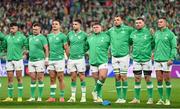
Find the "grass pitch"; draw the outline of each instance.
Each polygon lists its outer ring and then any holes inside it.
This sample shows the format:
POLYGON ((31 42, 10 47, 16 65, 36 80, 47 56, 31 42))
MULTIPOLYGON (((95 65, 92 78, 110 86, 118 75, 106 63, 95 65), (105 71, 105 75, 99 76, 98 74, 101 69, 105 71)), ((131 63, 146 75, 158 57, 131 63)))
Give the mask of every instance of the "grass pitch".
MULTIPOLYGON (((48 76, 45 77, 44 82, 45 85, 43 95, 43 102, 26 102, 26 101, 30 96, 30 77, 25 76, 23 79, 24 92, 23 95, 23 102, 21 103, 16 102, 17 100, 17 82, 15 78, 14 81, 14 101, 12 102, 4 102, 0 101, 0 108, 180 108, 180 79, 172 79, 172 87, 171 102, 171 106, 167 106, 161 105, 159 106, 155 104, 151 105, 147 105, 146 103, 147 99, 147 94, 146 85, 143 79, 143 82, 142 80, 141 97, 141 103, 139 104, 131 104, 127 103, 123 104, 115 104, 116 99, 117 99, 115 86, 115 82, 114 78, 107 78, 107 79, 103 87, 103 99, 111 101, 111 105, 107 106, 103 106, 99 103, 93 103, 93 101, 91 93, 93 89, 94 85, 94 81, 92 77, 88 77, 86 78, 87 90, 87 102, 85 103, 80 103, 81 93, 80 82, 78 78, 77 85, 78 83, 77 88, 76 103, 66 103, 68 102, 62 103, 58 102, 59 90, 59 89, 56 90, 56 94, 57 102, 51 103, 47 103, 46 100, 49 97, 50 93, 50 89, 49 85, 50 81, 48 76)), ((7 79, 8 78, 5 77, 1 78, 1 80, 2 86, 0 90, 0 96, 1 100, 7 97, 7 79)), ((133 90, 134 82, 133 78, 129 78, 128 81, 129 87, 128 85, 127 102, 128 102, 133 99, 134 93, 134 88, 133 90)), ((65 79, 66 88, 65 89, 65 100, 67 101, 71 95, 70 84, 71 80, 69 76, 66 76, 65 79)), ((153 83, 154 87, 153 95, 154 103, 156 103, 158 99, 158 95, 156 81, 157 80, 153 79, 153 83)), ((36 89, 36 95, 37 93, 37 87, 36 89)))

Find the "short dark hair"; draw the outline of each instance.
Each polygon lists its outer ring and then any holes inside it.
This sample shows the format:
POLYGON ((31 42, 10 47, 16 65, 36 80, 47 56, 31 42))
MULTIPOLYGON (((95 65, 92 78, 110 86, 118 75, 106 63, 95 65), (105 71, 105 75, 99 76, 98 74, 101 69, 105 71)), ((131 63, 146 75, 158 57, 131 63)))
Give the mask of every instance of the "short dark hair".
POLYGON ((33 27, 37 26, 41 28, 42 27, 40 23, 36 22, 34 22, 33 25, 33 27))
POLYGON ((95 22, 91 25, 93 26, 96 25, 100 25, 101 27, 101 23, 99 22, 95 22))
POLYGON ((77 23, 82 24, 82 21, 80 19, 76 19, 72 22, 79 22, 77 23))
POLYGON ((61 23, 60 19, 56 18, 51 22, 55 21, 59 22, 60 25, 61 23))
POLYGON ((159 17, 159 19, 163 19, 163 20, 167 21, 166 17, 164 15, 163 17, 159 17))
POLYGON ((123 20, 124 19, 124 15, 120 14, 116 14, 118 15, 115 15, 115 17, 119 17, 123 20))
POLYGON ((145 21, 144 18, 140 17, 139 17, 135 20, 142 20, 144 22, 145 21))
POLYGON ((17 26, 18 28, 18 24, 14 22, 10 24, 10 27, 17 26))

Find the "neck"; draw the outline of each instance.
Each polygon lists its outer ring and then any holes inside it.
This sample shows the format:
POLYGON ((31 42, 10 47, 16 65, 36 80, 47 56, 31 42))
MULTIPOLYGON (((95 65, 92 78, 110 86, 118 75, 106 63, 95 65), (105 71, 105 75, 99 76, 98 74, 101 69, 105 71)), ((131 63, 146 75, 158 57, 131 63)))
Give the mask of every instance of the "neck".
POLYGON ((61 31, 59 30, 55 30, 57 31, 51 31, 55 34, 57 34, 61 31))
POLYGON ((97 32, 99 33, 94 33, 97 35, 101 32, 97 32))
POLYGON ((40 33, 38 34, 33 34, 36 36, 40 35, 40 33))
POLYGON ((73 30, 77 33, 81 30, 79 29, 75 30, 73 30))
POLYGON ((163 30, 167 27, 165 26, 163 27, 159 28, 162 30, 163 30))
POLYGON ((117 28, 121 27, 122 23, 116 26, 117 28))
POLYGON ((13 33, 10 34, 14 35, 17 34, 15 33, 17 32, 13 33))

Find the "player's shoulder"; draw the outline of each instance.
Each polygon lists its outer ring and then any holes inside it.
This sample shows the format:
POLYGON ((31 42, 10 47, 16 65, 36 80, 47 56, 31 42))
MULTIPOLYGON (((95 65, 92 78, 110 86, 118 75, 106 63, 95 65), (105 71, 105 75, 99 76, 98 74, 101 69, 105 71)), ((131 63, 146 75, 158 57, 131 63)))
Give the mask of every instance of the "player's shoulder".
POLYGON ((138 30, 136 29, 130 34, 132 35, 137 34, 138 30))
POLYGON ((101 33, 102 37, 104 37, 109 39, 109 35, 106 34, 106 32, 101 32, 100 35, 101 33))
POLYGON ((74 31, 70 30, 72 31, 69 31, 67 35, 71 35, 74 34, 74 31))
POLYGON ((123 27, 126 29, 130 30, 134 30, 135 29, 131 26, 124 24, 123 23, 123 27))
POLYGON ((38 37, 43 40, 47 39, 48 38, 44 35, 42 34, 41 33, 38 37))
POLYGON ((101 35, 108 36, 106 33, 106 31, 105 33, 104 31, 100 33, 101 35))
POLYGON ((5 37, 6 39, 10 37, 12 35, 10 34, 6 34, 5 37))
POLYGON ((40 33, 39 37, 47 37, 45 35, 41 34, 40 33))
POLYGON ((81 30, 81 32, 83 35, 87 35, 87 33, 86 32, 81 30))
POLYGON ((88 40, 93 38, 94 36, 95 38, 95 34, 93 33, 92 33, 88 36, 87 40, 88 38, 88 40))
POLYGON ((61 37, 62 36, 63 37, 67 37, 66 34, 65 34, 62 32, 60 32, 58 36, 61 37))
POLYGON ((174 37, 174 33, 168 28, 165 30, 170 34, 168 35, 173 35, 174 37))
POLYGON ((88 37, 88 35, 85 31, 81 31, 81 33, 83 36, 84 37, 88 37))
POLYGON ((51 32, 52 33, 47 34, 47 37, 49 37, 55 34, 51 32))
POLYGON ((113 27, 109 28, 108 32, 109 31, 114 31, 115 29, 114 25, 113 27))

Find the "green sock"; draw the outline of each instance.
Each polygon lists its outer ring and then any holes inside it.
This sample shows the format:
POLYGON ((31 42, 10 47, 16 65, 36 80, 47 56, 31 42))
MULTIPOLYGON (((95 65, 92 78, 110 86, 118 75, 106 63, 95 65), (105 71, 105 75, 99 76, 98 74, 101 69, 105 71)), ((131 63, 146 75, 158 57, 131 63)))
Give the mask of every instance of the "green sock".
POLYGON ((87 82, 83 81, 82 80, 81 85, 82 97, 85 97, 86 95, 86 83, 87 82))
POLYGON ((162 99, 163 101, 163 83, 162 82, 158 82, 158 87, 157 85, 158 88, 158 92, 161 100, 162 99))
POLYGON ((147 82, 147 86, 148 98, 154 98, 152 97, 153 89, 153 85, 151 81, 149 82, 147 82))
POLYGON ((166 99, 170 99, 171 91, 171 82, 165 82, 166 84, 166 99))
POLYGON ((42 98, 43 90, 44 86, 43 81, 38 81, 38 97, 41 98, 42 98))
POLYGON ((123 88, 122 86, 123 90, 123 99, 126 100, 127 92, 128 86, 128 82, 126 81, 123 82, 123 88))
POLYGON ((135 98, 139 100, 140 100, 140 94, 141 86, 141 82, 135 82, 135 98))
POLYGON ((71 85, 71 96, 74 97, 75 97, 76 93, 76 82, 73 82, 72 80, 71 85))
POLYGON ((102 92, 102 88, 104 81, 103 80, 99 80, 98 79, 97 84, 96 88, 98 97, 102 98, 102 93, 101 90, 102 92))
POLYGON ((8 87, 8 97, 12 98, 13 96, 13 91, 14 87, 13 89, 13 84, 9 84, 8 87))
POLYGON ((121 81, 117 81, 115 82, 117 94, 118 99, 121 99, 122 98, 121 93, 121 87, 122 89, 121 85, 121 81))
POLYGON ((65 91, 64 90, 60 90, 60 98, 64 98, 64 95, 65 91))
POLYGON ((56 84, 52 84, 51 86, 50 84, 50 97, 55 98, 55 94, 56 88, 57 87, 56 84))
POLYGON ((32 81, 31 82, 31 86, 30 84, 31 90, 31 97, 34 98, 35 98, 35 92, 36 86, 36 82, 32 81))
POLYGON ((18 83, 18 97, 22 97, 23 91, 23 87, 22 83, 18 83))

